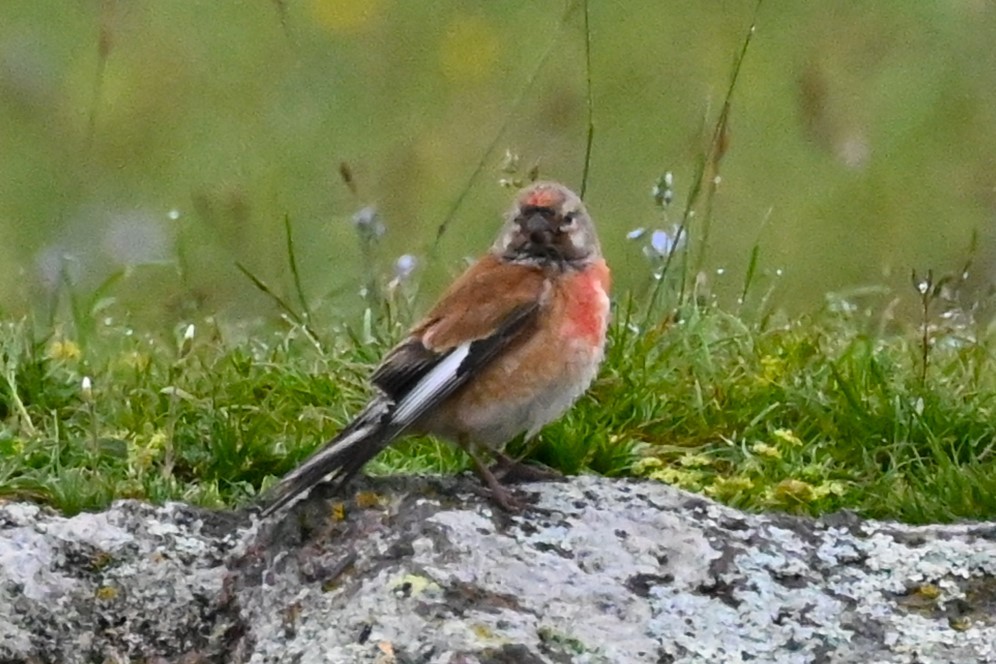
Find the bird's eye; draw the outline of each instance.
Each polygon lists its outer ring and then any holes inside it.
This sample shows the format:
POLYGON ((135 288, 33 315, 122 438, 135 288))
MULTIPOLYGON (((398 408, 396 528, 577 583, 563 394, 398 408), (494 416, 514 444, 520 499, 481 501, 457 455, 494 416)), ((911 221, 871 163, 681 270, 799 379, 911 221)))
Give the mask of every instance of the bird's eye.
POLYGON ((560 226, 561 230, 569 230, 575 227, 577 219, 576 218, 576 214, 573 212, 569 212, 564 215, 561 222, 560 226))

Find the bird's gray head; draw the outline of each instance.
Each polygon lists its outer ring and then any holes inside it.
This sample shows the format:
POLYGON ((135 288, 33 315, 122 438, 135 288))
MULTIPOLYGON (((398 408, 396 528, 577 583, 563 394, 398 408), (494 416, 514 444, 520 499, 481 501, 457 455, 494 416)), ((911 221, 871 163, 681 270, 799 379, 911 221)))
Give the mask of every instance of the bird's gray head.
POLYGON ((562 185, 552 182, 537 182, 519 192, 514 205, 508 214, 504 225, 491 251, 505 260, 536 263, 554 263, 563 266, 583 266, 600 257, 600 246, 593 223, 583 203, 575 193, 562 185))

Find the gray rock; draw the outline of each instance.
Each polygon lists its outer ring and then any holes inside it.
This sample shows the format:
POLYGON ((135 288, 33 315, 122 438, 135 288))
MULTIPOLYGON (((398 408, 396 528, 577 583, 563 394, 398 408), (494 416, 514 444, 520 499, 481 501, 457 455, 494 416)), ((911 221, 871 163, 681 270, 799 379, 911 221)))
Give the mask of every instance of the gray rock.
POLYGON ((984 524, 917 527, 866 521, 844 513, 820 520, 743 513, 661 484, 582 477, 567 482, 528 486, 538 502, 522 516, 496 513, 465 479, 394 478, 368 481, 345 505, 314 495, 282 518, 260 524, 248 513, 210 512, 175 503, 160 507, 129 501, 118 502, 106 512, 65 518, 33 504, 0 504, 0 662, 253 662, 477 663, 856 662, 996 662, 996 525, 984 524))

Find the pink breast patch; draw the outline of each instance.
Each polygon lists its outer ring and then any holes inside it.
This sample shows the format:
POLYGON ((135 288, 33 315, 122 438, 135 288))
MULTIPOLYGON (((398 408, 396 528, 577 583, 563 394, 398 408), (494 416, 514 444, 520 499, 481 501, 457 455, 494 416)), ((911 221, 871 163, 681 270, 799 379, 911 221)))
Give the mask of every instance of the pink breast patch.
POLYGON ((607 293, 609 284, 609 273, 604 263, 600 263, 572 277, 565 285, 567 303, 566 308, 565 335, 569 338, 581 338, 590 343, 600 345, 604 341, 609 311, 609 301, 607 293))

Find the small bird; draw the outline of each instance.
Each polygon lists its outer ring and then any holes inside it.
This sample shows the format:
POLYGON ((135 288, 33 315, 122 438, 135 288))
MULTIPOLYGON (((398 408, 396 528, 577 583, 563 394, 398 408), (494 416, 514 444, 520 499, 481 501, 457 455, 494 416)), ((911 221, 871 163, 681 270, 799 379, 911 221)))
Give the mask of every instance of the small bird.
POLYGON ((274 486, 261 516, 271 515, 326 478, 341 487, 371 459, 402 435, 419 433, 435 435, 453 442, 465 450, 495 503, 509 512, 522 508, 479 457, 487 451, 506 464, 516 464, 501 452, 505 444, 523 432, 530 439, 545 425, 561 416, 590 385, 603 358, 609 314, 610 272, 602 256, 594 225, 578 195, 556 182, 538 182, 520 191, 491 250, 461 274, 405 339, 388 352, 370 379, 377 393, 359 415, 334 438, 274 486))

